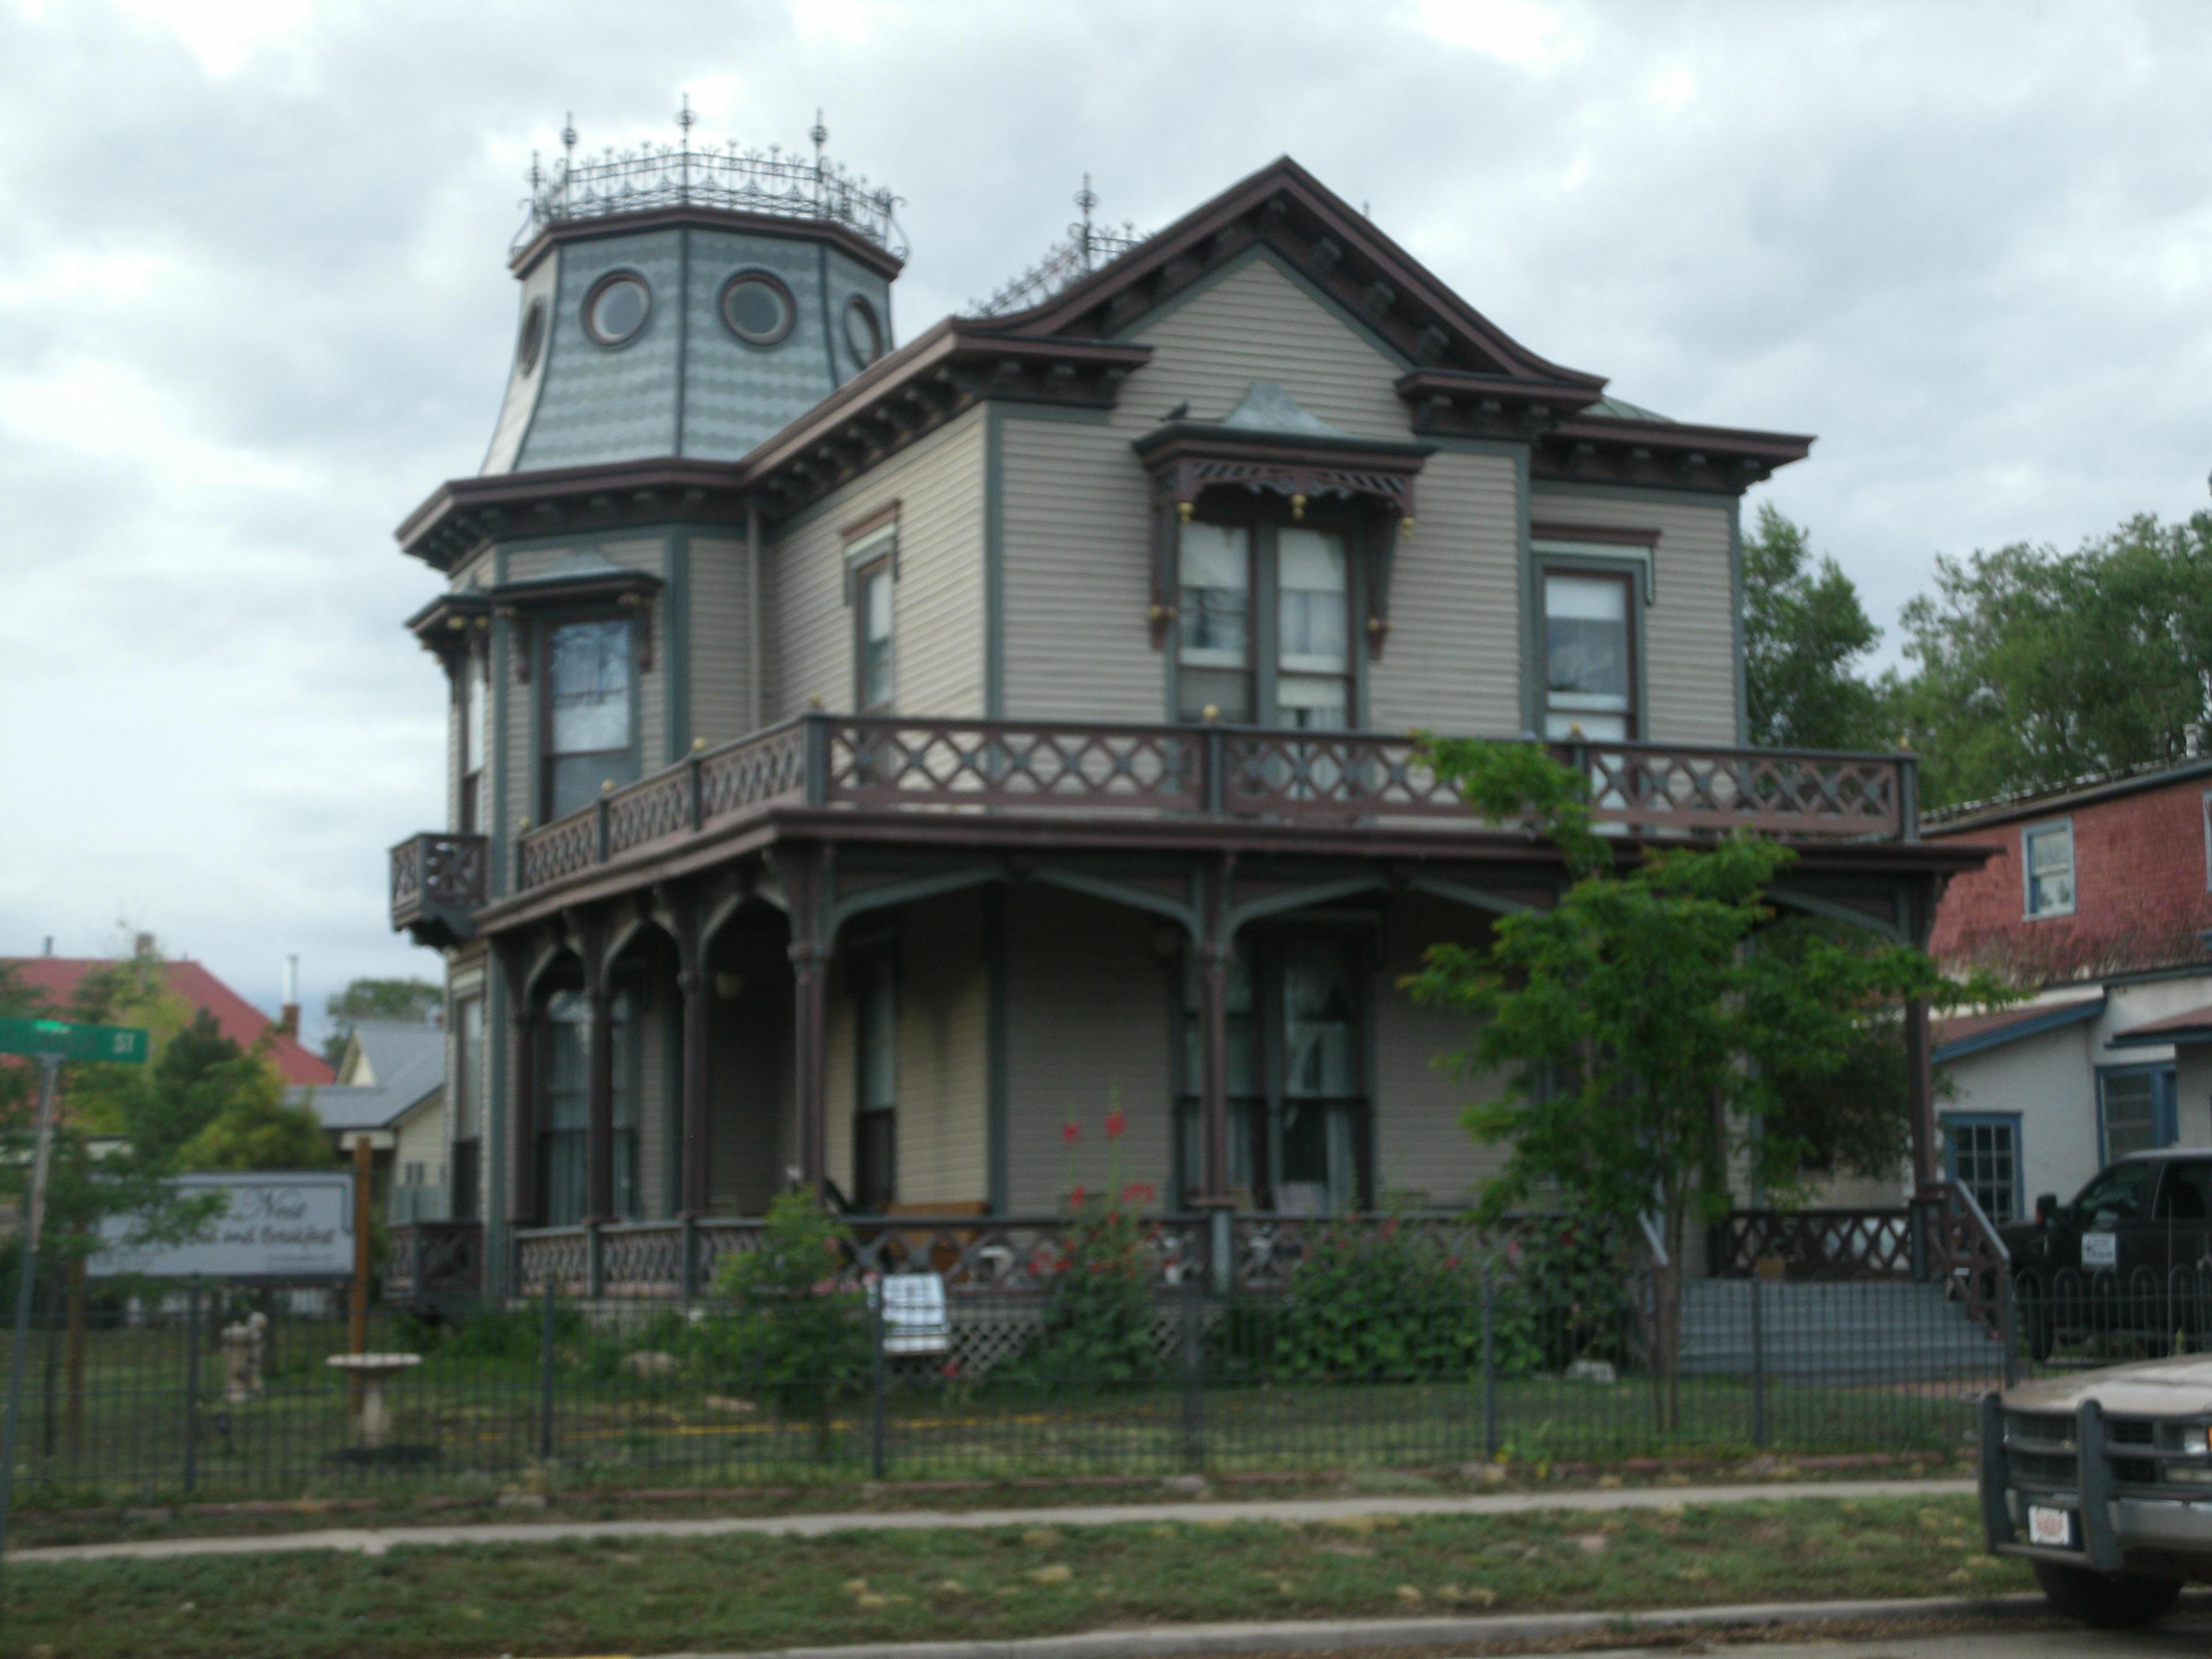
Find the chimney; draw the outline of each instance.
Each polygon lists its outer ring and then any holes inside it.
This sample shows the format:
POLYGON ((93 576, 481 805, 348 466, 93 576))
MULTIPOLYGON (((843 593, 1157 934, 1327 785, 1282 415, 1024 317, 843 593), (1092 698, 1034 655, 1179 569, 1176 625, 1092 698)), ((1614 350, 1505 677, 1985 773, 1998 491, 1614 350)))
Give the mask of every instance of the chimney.
POLYGON ((155 935, 149 931, 137 933, 134 944, 134 954, 137 957, 144 958, 153 957, 156 951, 155 935))
POLYGON ((48 957, 53 957, 53 935, 45 936, 43 955, 48 957))
POLYGON ((278 1024, 287 1036, 297 1040, 300 1031, 301 1009, 298 999, 298 954, 294 953, 287 955, 283 984, 283 999, 278 1024))

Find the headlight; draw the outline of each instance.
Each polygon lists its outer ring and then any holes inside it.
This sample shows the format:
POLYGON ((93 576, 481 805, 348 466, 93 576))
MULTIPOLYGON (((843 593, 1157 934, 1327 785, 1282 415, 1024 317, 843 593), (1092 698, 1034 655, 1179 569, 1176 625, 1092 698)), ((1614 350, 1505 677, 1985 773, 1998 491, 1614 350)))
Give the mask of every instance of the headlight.
POLYGON ((2184 1455, 2205 1455, 2212 1450, 2212 1430, 2204 1425, 2184 1426, 2179 1431, 2179 1449, 2184 1455))

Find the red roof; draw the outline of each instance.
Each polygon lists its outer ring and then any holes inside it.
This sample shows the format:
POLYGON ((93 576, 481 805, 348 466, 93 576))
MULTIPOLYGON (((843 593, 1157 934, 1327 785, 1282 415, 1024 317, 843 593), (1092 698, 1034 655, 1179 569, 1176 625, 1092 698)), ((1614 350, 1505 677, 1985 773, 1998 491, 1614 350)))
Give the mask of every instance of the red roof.
POLYGON ((2149 1044, 2201 1038, 2212 1032, 2212 1006, 2205 1006, 2163 1018, 2130 1027, 2113 1035, 2110 1041, 2115 1044, 2149 1044))
MULTIPOLYGON (((268 1017, 216 977, 203 963, 191 961, 173 961, 164 963, 168 987, 196 1009, 206 1009, 211 1013, 222 1034, 249 1050, 274 1024, 268 1017)), ((107 959, 41 957, 0 959, 16 969, 21 982, 43 996, 52 1011, 64 1011, 82 977, 89 971, 112 965, 107 959)), ((276 1033, 271 1058, 287 1084, 320 1085, 334 1082, 334 1069, 320 1056, 300 1043, 295 1038, 280 1031, 276 1033)))

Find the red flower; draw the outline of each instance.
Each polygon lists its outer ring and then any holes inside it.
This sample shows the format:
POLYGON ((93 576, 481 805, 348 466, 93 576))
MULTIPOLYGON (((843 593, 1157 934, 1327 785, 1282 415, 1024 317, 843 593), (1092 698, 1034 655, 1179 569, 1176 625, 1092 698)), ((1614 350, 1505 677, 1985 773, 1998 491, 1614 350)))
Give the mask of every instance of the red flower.
POLYGON ((1073 1146, 1081 1139, 1081 1132, 1078 1122, 1071 1118, 1063 1126, 1063 1139, 1067 1145, 1073 1146))
POLYGON ((1118 1109, 1108 1114, 1104 1121, 1105 1133, 1109 1139, 1117 1139, 1127 1129, 1127 1115, 1118 1109))
POLYGON ((1153 1202, 1157 1196, 1156 1190, 1151 1183, 1136 1182, 1125 1187, 1121 1194, 1121 1202, 1131 1205, 1142 1205, 1153 1202))

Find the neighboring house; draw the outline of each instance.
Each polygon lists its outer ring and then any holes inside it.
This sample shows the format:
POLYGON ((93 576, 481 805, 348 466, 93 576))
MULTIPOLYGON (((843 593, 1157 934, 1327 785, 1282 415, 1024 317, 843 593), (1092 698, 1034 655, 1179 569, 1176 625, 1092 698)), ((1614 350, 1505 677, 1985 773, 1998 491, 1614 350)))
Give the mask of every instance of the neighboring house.
POLYGON ((2173 1145, 2212 1146, 2212 760, 2194 760, 2067 788, 1980 804, 1929 817, 1923 833, 1933 842, 1978 843, 1996 849, 1984 868, 1954 878, 1942 901, 1930 948, 1951 965, 1981 964, 2038 989, 2033 1000, 2008 1010, 1941 1022, 1935 1058, 1953 1091, 1941 1106, 1946 1164, 2000 1221, 2027 1216, 2043 1193, 2069 1199, 2102 1164, 2127 1152, 2173 1145))
POLYGON ((356 1139, 366 1135, 372 1148, 374 1192, 393 1221, 444 1220, 450 1215, 450 1148, 446 1116, 447 1039, 440 1026, 417 1022, 362 1020, 353 1025, 332 1085, 295 1092, 314 1109, 337 1152, 347 1155, 356 1139))
MULTIPOLYGON (((1676 422, 1607 397, 1602 378, 1545 361, 1478 313, 1356 210, 1284 159, 1132 244, 1084 234, 992 306, 891 344, 891 287, 904 258, 890 205, 827 164, 670 153, 565 165, 538 194, 514 258, 521 313, 505 398, 480 476, 444 483, 400 527, 400 544, 448 584, 409 624, 449 674, 448 825, 393 848, 392 920, 446 952, 452 1007, 453 1188, 479 1195, 493 1287, 581 1269, 568 1224, 755 1216, 794 1178, 876 1214, 1046 1216, 1109 1169, 1099 1126, 1120 1106, 1119 1170, 1170 1208, 1281 1216, 1462 1202, 1497 1161, 1459 1125, 1470 1085, 1432 1066, 1466 1031, 1395 988, 1430 946, 1552 899, 1561 873, 1551 848, 1471 819, 1419 762, 1412 731, 1546 737, 1599 777, 1599 813, 1623 833, 1673 836, 1750 824, 1802 846, 1782 902, 1899 937, 1923 938, 1937 881, 1981 854, 1916 841, 1909 757, 1781 758, 1744 750, 1739 501, 1810 439, 1676 422)), ((591 1254, 593 1284, 673 1274, 683 1251, 646 1243, 591 1254)))
MULTIPOLYGON (((299 1042, 299 1007, 289 1003, 274 1021, 215 976, 202 963, 179 958, 162 964, 167 988, 192 1008, 211 1013, 222 1035, 250 1052, 264 1036, 271 1036, 270 1059, 288 1085, 316 1085, 331 1082, 334 1072, 327 1061, 299 1042)), ((21 982, 41 995, 51 1012, 64 1018, 80 982, 88 972, 113 965, 109 959, 45 956, 0 958, 0 963, 15 969, 21 982)), ((150 954, 155 945, 150 935, 141 937, 139 950, 150 954)))

